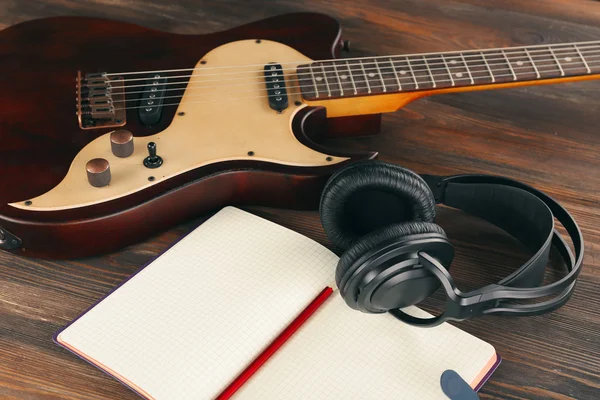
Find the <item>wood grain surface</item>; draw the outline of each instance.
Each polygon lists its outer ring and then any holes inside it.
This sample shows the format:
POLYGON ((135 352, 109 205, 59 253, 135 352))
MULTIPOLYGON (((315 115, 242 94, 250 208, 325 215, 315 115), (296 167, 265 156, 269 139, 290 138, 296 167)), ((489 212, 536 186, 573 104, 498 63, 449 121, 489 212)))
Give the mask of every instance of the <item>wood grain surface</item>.
MULTIPOLYGON (((455 324, 461 328, 491 343, 505 360, 480 392, 483 399, 600 399, 600 82, 582 82, 556 85, 436 96, 419 100, 396 113, 384 115, 380 135, 362 138, 331 139, 329 144, 350 150, 378 150, 382 160, 399 163, 420 173, 447 174, 469 172, 498 174, 521 180, 544 191, 563 203, 581 225, 586 245, 584 266, 573 297, 562 309, 547 315, 525 318, 487 317, 455 324)), ((0 28, 35 18, 62 15, 80 15, 109 18, 178 33, 209 33, 278 14, 300 11, 320 11, 338 18, 342 25, 344 38, 352 40, 350 56, 365 56, 593 40, 600 40, 600 2, 584 0, 546 0, 542 1, 490 0, 290 1, 110 0, 87 1, 65 0, 1 0, 0 5, 0 28)), ((34 260, 0 253, 0 398, 37 399, 136 399, 136 394, 52 342, 53 334, 180 237, 202 222, 200 218, 158 235, 148 241, 102 257, 60 262, 34 260)), ((462 290, 495 281, 516 268, 528 255, 515 241, 498 230, 453 210, 441 209, 438 219, 458 251, 451 270, 462 290)), ((329 245, 315 212, 283 210, 248 206, 244 208, 329 245)), ((557 279, 562 271, 548 270, 548 282, 557 279)), ((434 310, 440 303, 432 299, 426 306, 434 310)))

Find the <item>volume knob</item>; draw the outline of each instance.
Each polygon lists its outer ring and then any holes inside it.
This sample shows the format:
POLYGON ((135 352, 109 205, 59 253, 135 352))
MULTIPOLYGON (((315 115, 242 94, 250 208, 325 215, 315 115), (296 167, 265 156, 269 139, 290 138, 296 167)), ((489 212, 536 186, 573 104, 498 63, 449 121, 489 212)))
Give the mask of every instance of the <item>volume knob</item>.
POLYGON ((113 154, 117 157, 124 158, 129 157, 133 153, 134 149, 133 135, 130 131, 126 130, 114 130, 110 135, 111 147, 113 154))
POLYGON ((97 187, 101 187, 106 186, 110 183, 111 179, 111 175, 109 162, 105 159, 100 158, 96 158, 89 161, 86 165, 86 169, 88 180, 91 186, 97 187))

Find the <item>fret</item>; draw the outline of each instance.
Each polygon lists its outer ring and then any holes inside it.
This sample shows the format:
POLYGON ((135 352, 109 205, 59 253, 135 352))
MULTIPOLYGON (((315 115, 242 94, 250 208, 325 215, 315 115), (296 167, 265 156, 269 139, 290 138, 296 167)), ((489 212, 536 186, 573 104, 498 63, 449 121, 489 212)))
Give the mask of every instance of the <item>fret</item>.
POLYGON ((412 91, 418 89, 416 83, 412 74, 411 75, 411 70, 406 58, 404 57, 400 58, 394 59, 392 63, 396 72, 396 76, 401 86, 403 91, 412 91))
POLYGON ((535 71, 536 75, 536 76, 539 80, 540 77, 540 74, 537 67, 532 58, 527 48, 524 48, 524 50, 531 64, 535 71))
POLYGON ((503 49, 500 51, 502 52, 504 59, 505 59, 508 66, 513 77, 513 80, 516 81, 517 79, 517 75, 516 75, 512 65, 503 49))
POLYGON ((561 76, 565 76, 565 73, 552 47, 550 46, 549 45, 549 50, 557 65, 560 71, 561 75, 561 76))
POLYGON ((370 94, 369 90, 370 88, 368 83, 367 78, 363 70, 362 62, 359 60, 350 60, 349 65, 352 77, 356 86, 357 91, 357 95, 370 94))
POLYGON ((353 87, 354 95, 357 95, 357 88, 354 79, 353 74, 348 61, 346 61, 346 65, 348 70, 350 79, 353 87))
POLYGON ((415 56, 415 58, 411 58, 409 59, 415 79, 419 86, 419 90, 432 89, 437 87, 433 74, 428 67, 429 62, 425 56, 415 56))
POLYGON ((419 85, 415 75, 410 61, 408 57, 406 57, 406 59, 407 65, 410 71, 415 86, 415 90, 417 90, 419 89, 419 85))
POLYGON ((509 52, 510 56, 508 57, 511 65, 518 79, 516 80, 533 80, 537 78, 534 66, 529 59, 526 52, 522 48, 518 51, 513 51, 509 52))
POLYGON ((317 98, 330 97, 330 92, 322 64, 318 62, 310 63, 311 67, 311 70, 313 74, 316 85, 317 94, 316 96, 317 98))
POLYGON ((393 64, 389 58, 377 60, 378 70, 380 74, 381 78, 381 83, 383 84, 384 88, 383 92, 396 92, 401 90, 401 88, 398 84, 399 80, 397 75, 393 64))
POLYGON ((382 84, 383 90, 381 91, 386 92, 387 92, 387 88, 385 84, 381 70, 378 63, 377 59, 374 59, 374 62, 380 78, 382 84))
POLYGON ((387 88, 385 84, 382 79, 383 79, 379 65, 379 64, 375 58, 371 59, 364 59, 364 67, 366 74, 366 78, 369 84, 372 93, 383 93, 387 91, 387 88))
POLYGON ((491 84, 495 79, 487 65, 486 60, 481 52, 462 52, 461 56, 465 59, 467 68, 464 72, 470 73, 469 78, 465 78, 462 83, 467 84, 464 81, 472 82, 469 84, 491 84))
POLYGON ((338 83, 340 86, 340 96, 347 96, 351 94, 356 94, 355 90, 355 86, 352 81, 352 74, 347 61, 341 60, 337 60, 333 62, 334 71, 336 75, 338 83))
POLYGON ((392 58, 389 59, 395 78, 396 78, 396 82, 398 86, 398 91, 402 91, 402 86, 401 84, 399 75, 395 67, 394 62, 392 59, 392 58))
POLYGON ((472 75, 468 65, 463 54, 464 53, 459 53, 461 58, 463 62, 469 77, 471 82, 471 84, 473 84, 475 83, 472 75))
POLYGON ((327 75, 323 64, 321 64, 321 67, 323 74, 324 79, 328 94, 328 97, 331 97, 332 95, 331 91, 327 77, 327 75))
POLYGON ((365 81, 367 88, 367 90, 369 94, 372 92, 371 87, 368 81, 368 77, 363 64, 362 60, 359 60, 360 66, 364 75, 365 81))
POLYGON ((309 64, 309 69, 311 74, 315 92, 314 94, 317 99, 319 96, 319 92, 315 75, 314 73, 312 64, 309 64))
POLYGON ((337 67, 336 63, 337 62, 333 61, 333 65, 335 73, 340 89, 340 96, 344 96, 344 91, 339 73, 337 67))
POLYGON ((556 56, 554 50, 547 46, 540 48, 536 48, 535 51, 531 51, 530 53, 534 62, 542 79, 557 78, 564 75, 564 71, 560 62, 556 56))
POLYGON ((591 74, 591 70, 586 60, 580 50, 576 44, 573 45, 573 46, 581 59, 586 69, 588 74, 591 74))
POLYGON ((466 63, 462 61, 461 53, 456 53, 454 54, 450 54, 445 57, 445 60, 451 72, 451 76, 456 87, 457 86, 463 86, 469 82, 470 82, 469 75, 469 71, 467 70, 466 63))
POLYGON ((396 78, 396 85, 398 85, 398 91, 401 92, 402 90, 402 85, 400 82, 400 76, 398 76, 398 70, 397 72, 396 67, 394 64, 394 59, 393 61, 390 57, 388 63, 389 61, 391 68, 392 66, 392 75, 393 73, 395 80, 396 78))
POLYGON ((453 78, 453 74, 451 72, 449 68, 446 60, 443 54, 441 54, 441 58, 442 60, 449 77, 451 84, 451 86, 455 87, 455 82, 453 78))
POLYGON ((433 88, 436 88, 436 83, 435 79, 432 74, 431 71, 430 67, 425 56, 422 56, 423 60, 427 70, 432 82, 433 88))
POLYGON ((491 78, 492 83, 495 83, 496 81, 495 77, 485 56, 483 53, 484 52, 480 52, 481 57, 483 60, 491 78))
POLYGON ((325 80, 328 89, 331 97, 340 97, 343 90, 339 76, 336 72, 335 65, 333 61, 322 62, 322 70, 324 70, 325 80))
POLYGON ((555 48, 554 52, 562 68, 561 76, 566 76, 583 75, 588 73, 585 65, 580 58, 575 50, 570 46, 567 48, 555 48), (565 75, 562 75, 563 71, 565 75))

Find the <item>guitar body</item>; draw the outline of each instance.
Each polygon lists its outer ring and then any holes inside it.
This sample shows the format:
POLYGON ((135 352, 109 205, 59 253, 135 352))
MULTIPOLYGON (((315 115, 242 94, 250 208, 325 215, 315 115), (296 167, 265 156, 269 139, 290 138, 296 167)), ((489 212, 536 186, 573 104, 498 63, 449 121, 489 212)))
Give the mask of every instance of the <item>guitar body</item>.
MULTIPOLYGON (((376 153, 354 154, 340 153, 317 144, 321 137, 376 133, 380 118, 379 114, 328 119, 324 108, 307 106, 299 96, 290 92, 288 108, 280 112, 273 109, 265 97, 264 77, 254 70, 241 85, 221 68, 234 66, 240 72, 249 65, 261 65, 275 62, 285 66, 317 59, 334 58, 339 47, 340 29, 336 20, 323 15, 303 13, 276 17, 222 32, 204 35, 182 35, 160 32, 125 23, 78 17, 59 17, 21 23, 0 32, 0 228, 0 248, 22 255, 46 258, 75 258, 108 252, 142 240, 187 219, 229 204, 250 204, 300 208, 316 208, 323 183, 332 172, 351 161, 375 157, 376 153), (160 119, 152 125, 141 123, 138 107, 127 108, 119 126, 85 127, 76 114, 78 70, 84 73, 170 70, 175 68, 187 69, 183 97, 172 107, 165 98, 160 119), (109 160, 112 179, 109 185, 100 188, 89 185, 85 164, 94 157, 109 160), (110 132, 123 128, 134 134, 134 153, 125 159, 111 153, 110 132), (144 167, 149 142, 156 143, 158 154, 165 162, 157 169, 144 167)), ((137 106, 139 100, 133 99, 130 105, 137 106)))

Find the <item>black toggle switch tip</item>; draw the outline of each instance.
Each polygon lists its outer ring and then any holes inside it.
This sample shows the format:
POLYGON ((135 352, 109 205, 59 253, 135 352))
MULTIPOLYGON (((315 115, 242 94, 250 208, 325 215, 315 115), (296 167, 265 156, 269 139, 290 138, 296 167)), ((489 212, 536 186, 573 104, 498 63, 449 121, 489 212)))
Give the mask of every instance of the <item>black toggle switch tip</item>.
POLYGON ((144 159, 144 166, 152 169, 160 167, 163 163, 163 159, 159 156, 157 154, 157 147, 156 143, 152 142, 151 142, 147 144, 148 153, 149 151, 149 156, 144 159))

